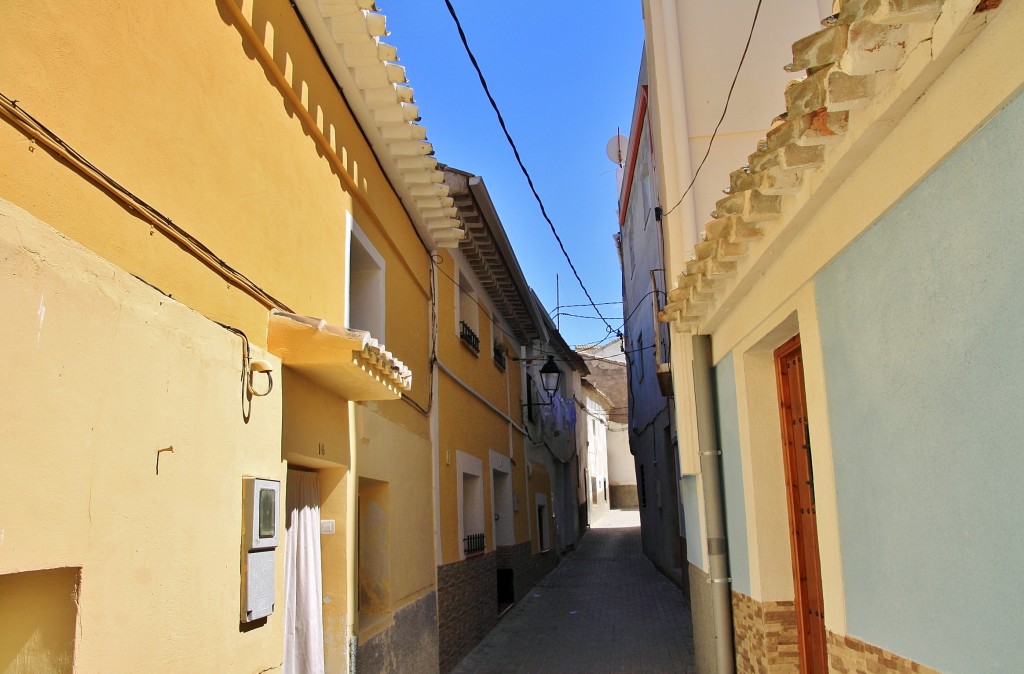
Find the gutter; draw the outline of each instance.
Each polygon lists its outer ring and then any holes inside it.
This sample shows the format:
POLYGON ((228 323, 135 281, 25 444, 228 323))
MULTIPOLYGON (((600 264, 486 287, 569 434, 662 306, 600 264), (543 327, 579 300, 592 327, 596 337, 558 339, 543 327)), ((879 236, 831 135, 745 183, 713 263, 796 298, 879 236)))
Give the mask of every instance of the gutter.
POLYGON ((357 560, 358 494, 358 434, 356 424, 356 403, 348 400, 348 435, 350 458, 346 495, 346 578, 347 582, 346 611, 346 637, 348 645, 348 669, 351 674, 356 671, 356 653, 358 645, 357 624, 358 572, 357 560))
POLYGON ((728 574, 729 568, 721 468, 721 451, 717 444, 718 435, 712 366, 711 338, 707 335, 694 335, 692 339, 694 392, 697 423, 698 446, 703 487, 709 569, 708 582, 711 586, 712 615, 716 656, 716 671, 720 674, 735 674, 735 665, 731 595, 731 579, 728 574))

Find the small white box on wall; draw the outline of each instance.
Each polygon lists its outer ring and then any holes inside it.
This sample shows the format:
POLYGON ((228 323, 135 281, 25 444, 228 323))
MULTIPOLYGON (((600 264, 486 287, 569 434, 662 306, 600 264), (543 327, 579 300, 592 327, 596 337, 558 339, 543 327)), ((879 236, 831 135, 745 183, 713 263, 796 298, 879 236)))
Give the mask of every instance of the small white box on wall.
POLYGON ((276 551, 280 538, 280 500, 281 486, 279 481, 248 477, 244 477, 242 487, 243 508, 242 543, 241 622, 251 622, 268 616, 273 612, 275 604, 275 583, 276 551))

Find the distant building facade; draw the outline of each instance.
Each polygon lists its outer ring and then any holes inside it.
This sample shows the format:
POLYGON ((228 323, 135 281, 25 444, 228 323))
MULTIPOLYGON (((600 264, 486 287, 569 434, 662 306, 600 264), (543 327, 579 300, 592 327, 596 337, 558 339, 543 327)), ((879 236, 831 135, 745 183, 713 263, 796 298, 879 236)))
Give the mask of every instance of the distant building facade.
POLYGON ((569 414, 579 378, 575 369, 583 363, 570 355, 524 278, 482 178, 450 167, 444 167, 444 183, 455 202, 453 215, 465 224, 467 235, 458 248, 436 255, 434 284, 437 289, 437 396, 434 411, 437 429, 436 484, 439 668, 449 672, 496 624, 500 613, 522 598, 559 560, 562 553, 576 541, 576 415, 569 414), (548 355, 562 373, 559 388, 550 395, 544 389, 540 370, 548 364, 548 355))
POLYGON ((629 444, 628 425, 628 401, 626 367, 626 358, 621 337, 605 343, 592 346, 578 346, 577 351, 583 358, 590 372, 587 378, 606 396, 611 404, 607 416, 607 451, 610 508, 639 508, 636 481, 636 468, 629 444))

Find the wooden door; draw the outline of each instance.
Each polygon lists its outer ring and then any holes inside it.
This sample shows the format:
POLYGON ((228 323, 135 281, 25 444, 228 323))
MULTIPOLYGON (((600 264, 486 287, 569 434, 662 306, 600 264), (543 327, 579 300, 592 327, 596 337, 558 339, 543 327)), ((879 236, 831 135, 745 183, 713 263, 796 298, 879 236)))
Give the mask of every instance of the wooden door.
POLYGON ((800 339, 798 334, 774 351, 777 378, 784 457, 784 462, 795 592, 795 600, 799 641, 800 672, 807 674, 826 674, 827 662, 823 599, 817 531, 813 474, 800 339))

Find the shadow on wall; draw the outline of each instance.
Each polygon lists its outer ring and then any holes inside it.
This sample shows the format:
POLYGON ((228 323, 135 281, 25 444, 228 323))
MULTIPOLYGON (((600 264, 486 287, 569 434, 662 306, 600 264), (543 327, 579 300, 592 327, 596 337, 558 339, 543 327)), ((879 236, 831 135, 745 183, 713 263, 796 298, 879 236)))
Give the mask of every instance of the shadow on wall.
POLYGON ((70 567, 0 575, 0 672, 72 672, 74 668, 74 645, 80 583, 80 567, 70 567))

